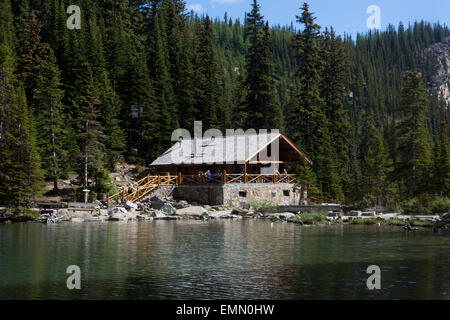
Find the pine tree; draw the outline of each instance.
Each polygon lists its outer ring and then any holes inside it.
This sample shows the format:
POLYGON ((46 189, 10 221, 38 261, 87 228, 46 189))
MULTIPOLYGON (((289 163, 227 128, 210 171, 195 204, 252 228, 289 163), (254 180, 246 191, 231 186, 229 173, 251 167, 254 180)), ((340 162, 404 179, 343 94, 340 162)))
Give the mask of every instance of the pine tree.
POLYGON ((218 98, 218 69, 214 47, 214 38, 212 26, 212 23, 208 15, 205 16, 201 24, 196 28, 199 40, 196 52, 196 63, 195 61, 196 72, 195 77, 197 86, 196 97, 197 120, 203 121, 203 128, 217 128, 219 125, 217 110, 218 98))
POLYGON ((361 138, 359 155, 360 159, 360 169, 362 173, 358 185, 359 198, 362 202, 361 205, 366 207, 383 206, 392 202, 394 196, 390 179, 393 168, 393 164, 391 159, 385 142, 380 132, 376 127, 374 116, 373 112, 369 111, 364 118, 360 134, 361 138))
POLYGON ((449 131, 447 123, 443 122, 442 121, 438 138, 435 144, 433 155, 434 164, 433 169, 433 184, 436 194, 443 196, 449 196, 450 186, 450 162, 449 145, 449 141, 448 137, 449 131))
POLYGON ((81 97, 79 97, 80 109, 80 113, 76 119, 78 143, 79 152, 78 156, 79 172, 82 183, 85 188, 89 186, 89 177, 93 177, 98 170, 102 168, 104 151, 104 137, 100 123, 98 119, 99 113, 97 106, 101 103, 97 87, 94 81, 92 71, 89 65, 86 63, 82 66, 83 74, 81 75, 84 80, 80 88, 81 97))
POLYGON ((169 146, 171 134, 173 130, 179 127, 178 122, 177 111, 175 107, 175 97, 169 72, 169 66, 167 52, 166 42, 162 32, 159 18, 156 13, 152 18, 150 43, 149 62, 149 68, 151 79, 155 92, 155 101, 159 112, 158 117, 158 133, 157 140, 155 140, 157 152, 161 153, 169 146))
POLYGON ((37 74, 37 78, 36 87, 33 92, 33 105, 35 117, 35 121, 38 134, 37 145, 38 145, 46 178, 53 179, 54 191, 58 190, 58 179, 68 169, 64 166, 67 162, 66 158, 68 156, 66 143, 67 137, 65 127, 67 124, 64 119, 62 102, 63 94, 60 81, 60 73, 56 64, 56 60, 50 47, 48 53, 48 58, 43 64, 37 74))
POLYGON ((22 204, 36 194, 40 189, 42 181, 42 173, 40 167, 40 160, 35 143, 34 131, 32 127, 32 117, 28 109, 24 90, 20 86, 13 92, 12 100, 6 106, 4 113, 6 119, 2 137, 0 141, 0 157, 2 160, 0 164, 0 201, 4 203, 17 206, 22 204))
POLYGON ((250 47, 246 57, 246 74, 245 85, 247 90, 245 106, 246 106, 246 115, 244 125, 245 129, 251 128, 260 129, 280 129, 282 125, 281 116, 281 109, 275 102, 275 92, 274 81, 272 77, 273 67, 272 63, 271 42, 270 33, 268 23, 265 23, 260 13, 260 9, 257 0, 253 0, 251 13, 247 14, 246 27, 246 34, 250 42, 250 47))
POLYGON ((428 101, 425 96, 425 90, 423 86, 422 78, 416 71, 406 73, 404 85, 401 94, 401 102, 398 111, 403 118, 397 125, 398 157, 396 172, 397 178, 401 180, 405 189, 409 197, 413 197, 421 193, 426 191, 430 174, 431 162, 431 141, 427 127, 427 120, 426 115, 428 107, 428 101))
POLYGON ((344 107, 347 102, 350 72, 347 58, 340 38, 335 36, 334 30, 332 28, 328 31, 326 28, 324 35, 322 53, 322 58, 324 62, 324 68, 322 72, 321 95, 324 100, 324 105, 326 117, 328 121, 328 130, 330 135, 333 152, 337 157, 337 167, 340 185, 348 185, 349 154, 350 126, 347 113, 344 107))
POLYGON ((22 204, 36 194, 40 187, 42 180, 42 175, 39 156, 35 144, 35 133, 32 126, 32 116, 28 108, 25 93, 15 76, 15 58, 14 53, 15 39, 13 22, 10 1, 1 1, 0 10, 0 129, 0 202, 12 205, 22 204))
POLYGON ((298 68, 296 86, 292 94, 288 112, 287 123, 288 133, 298 145, 302 146, 307 154, 313 161, 315 171, 320 189, 324 195, 339 199, 344 196, 340 185, 336 162, 333 155, 330 135, 328 129, 328 122, 324 109, 324 101, 320 94, 321 74, 324 64, 319 43, 320 39, 320 26, 314 23, 315 17, 310 13, 308 4, 304 3, 301 16, 297 16, 297 21, 304 25, 304 29, 296 35, 295 42, 300 67, 298 68))

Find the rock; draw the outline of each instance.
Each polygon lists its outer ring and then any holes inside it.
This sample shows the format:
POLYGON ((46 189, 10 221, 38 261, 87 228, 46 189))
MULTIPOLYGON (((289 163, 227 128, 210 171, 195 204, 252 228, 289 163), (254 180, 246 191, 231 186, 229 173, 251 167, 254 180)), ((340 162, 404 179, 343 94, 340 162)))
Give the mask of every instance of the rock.
POLYGON ((69 215, 69 211, 65 209, 59 209, 57 212, 56 216, 59 217, 63 216, 67 216, 69 215))
POLYGON ((166 202, 157 197, 152 197, 150 201, 151 201, 150 204, 151 208, 159 210, 162 208, 165 203, 166 202))
POLYGON ((181 209, 189 207, 189 203, 188 202, 184 200, 181 200, 175 204, 175 208, 177 209, 181 209))
POLYGON ((167 203, 165 203, 161 209, 161 211, 167 215, 175 215, 177 211, 168 201, 167 203))
POLYGON ((113 208, 108 212, 109 218, 108 220, 115 221, 125 220, 128 218, 126 209, 122 207, 117 207, 113 208))
POLYGON ((181 218, 177 216, 164 216, 162 217, 158 217, 152 218, 155 220, 177 220, 181 218))
POLYGON ((248 215, 248 210, 239 208, 233 208, 231 212, 231 214, 235 215, 239 215, 244 216, 248 215))
POLYGON ((123 207, 115 207, 110 209, 109 209, 108 213, 109 215, 120 212, 126 214, 127 212, 127 210, 123 207))
POLYGON ((376 216, 376 212, 374 211, 365 211, 360 215, 364 216, 368 217, 366 216, 372 217, 376 216))
POLYGON ((82 218, 73 218, 72 217, 71 222, 78 223, 86 221, 82 218))
POLYGON ((162 212, 158 210, 154 211, 151 214, 152 217, 156 219, 158 218, 162 218, 165 217, 165 214, 162 212))
POLYGON ((360 211, 350 211, 349 215, 353 217, 358 217, 362 215, 362 212, 360 211))
POLYGON ((138 209, 138 205, 128 200, 127 200, 124 205, 125 209, 129 210, 129 211, 138 209))
POLYGON ((101 209, 99 210, 100 216, 108 216, 108 210, 106 209, 101 209))
POLYGON ((209 213, 209 217, 213 219, 226 219, 231 217, 231 210, 224 210, 220 211, 216 211, 209 213))
POLYGON ((197 216, 199 217, 203 215, 208 213, 206 209, 200 206, 192 206, 185 208, 176 210, 176 215, 180 216, 184 215, 193 216, 197 216))
POLYGON ((283 213, 279 213, 275 215, 281 220, 286 221, 289 219, 291 219, 295 217, 296 215, 293 213, 289 212, 285 212, 283 213))

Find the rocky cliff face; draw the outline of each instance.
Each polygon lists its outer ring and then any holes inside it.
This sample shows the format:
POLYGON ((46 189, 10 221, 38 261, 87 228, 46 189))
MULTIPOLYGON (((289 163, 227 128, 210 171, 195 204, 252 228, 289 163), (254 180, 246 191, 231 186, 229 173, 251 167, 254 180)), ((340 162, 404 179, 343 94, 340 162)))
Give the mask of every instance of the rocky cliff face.
POLYGON ((444 101, 447 107, 450 107, 450 37, 447 37, 444 41, 434 44, 430 47, 424 50, 424 55, 426 59, 430 58, 434 63, 435 72, 430 82, 427 83, 427 87, 435 92, 438 92, 440 96, 444 101))

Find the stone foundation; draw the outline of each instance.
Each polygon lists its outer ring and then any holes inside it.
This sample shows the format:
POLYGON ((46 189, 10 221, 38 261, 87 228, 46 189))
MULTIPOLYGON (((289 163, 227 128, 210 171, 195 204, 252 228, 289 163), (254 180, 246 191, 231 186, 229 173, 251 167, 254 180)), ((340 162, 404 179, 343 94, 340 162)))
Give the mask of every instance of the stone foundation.
MULTIPOLYGON (((253 199, 259 201, 266 200, 270 200, 280 205, 296 205, 300 204, 300 191, 292 192, 293 184, 229 184, 225 185, 192 185, 170 186, 161 186, 151 195, 161 195, 168 196, 172 195, 175 199, 184 200, 191 202, 196 202, 200 204, 217 205, 244 206, 248 204, 253 199)), ((303 195, 301 203, 304 204, 307 196, 305 191, 303 195)))

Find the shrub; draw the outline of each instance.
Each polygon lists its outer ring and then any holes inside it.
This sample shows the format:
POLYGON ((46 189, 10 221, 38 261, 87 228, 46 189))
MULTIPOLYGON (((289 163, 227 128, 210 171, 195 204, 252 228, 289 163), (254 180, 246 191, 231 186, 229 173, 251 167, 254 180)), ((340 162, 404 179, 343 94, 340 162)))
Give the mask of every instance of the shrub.
POLYGON ((429 208, 430 206, 431 213, 449 213, 450 211, 450 198, 446 197, 445 198, 441 198, 433 199, 430 203, 429 208))
POLYGON ((440 198, 442 197, 437 197, 433 198, 426 196, 419 198, 414 198, 406 201, 401 204, 402 209, 404 214, 411 214, 413 215, 422 214, 445 213, 450 212, 450 198, 446 197, 440 198))
POLYGON ((305 212, 298 215, 301 220, 304 224, 311 224, 322 223, 326 222, 327 213, 325 212, 316 212, 312 211, 314 212, 305 212))
POLYGON ((259 201, 255 199, 251 199, 250 201, 250 205, 256 212, 260 212, 264 214, 277 212, 278 206, 277 204, 270 200, 263 200, 259 201))

